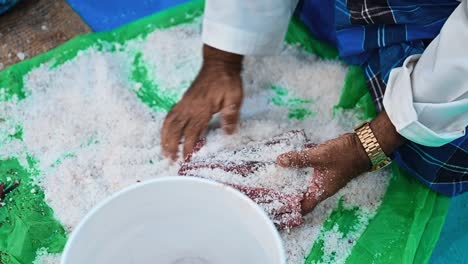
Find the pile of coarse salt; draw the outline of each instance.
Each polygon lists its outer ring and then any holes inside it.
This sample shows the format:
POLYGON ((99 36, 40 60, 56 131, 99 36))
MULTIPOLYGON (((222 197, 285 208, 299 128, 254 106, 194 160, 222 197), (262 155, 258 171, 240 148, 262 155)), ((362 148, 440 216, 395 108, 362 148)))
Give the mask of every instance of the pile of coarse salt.
POLYGON ((303 150, 308 144, 304 131, 290 131, 266 140, 258 141, 248 141, 242 142, 226 140, 221 143, 217 142, 206 145, 204 140, 200 140, 191 154, 186 159, 179 170, 179 175, 201 177, 224 183, 237 189, 249 197, 264 209, 275 225, 282 229, 287 229, 295 227, 303 223, 301 203, 313 176, 312 169, 288 169, 279 167, 276 163, 276 158, 286 152, 303 150))
MULTIPOLYGON (((30 72, 25 79, 27 98, 16 103, 2 103, 2 115, 9 121, 0 123, 0 127, 23 125, 24 141, 12 141, 0 149, 0 157, 18 157, 25 162, 26 155, 30 154, 38 160, 42 174, 37 183, 44 189, 47 202, 53 209, 58 220, 71 232, 89 210, 100 201, 112 193, 137 182, 165 175, 177 175, 179 164, 172 164, 163 158, 160 149, 160 132, 165 113, 154 112, 139 100, 133 90, 137 85, 130 77, 134 55, 140 51, 154 76, 154 80, 163 91, 171 91, 175 97, 180 96, 195 77, 201 61, 201 41, 199 35, 199 24, 155 31, 145 39, 137 39, 129 42, 122 51, 108 53, 92 48, 80 53, 77 58, 54 69, 45 64, 30 72)), ((214 121, 207 138, 209 148, 219 147, 228 137, 230 142, 242 143, 247 141, 264 140, 293 129, 304 129, 310 141, 319 143, 348 131, 359 122, 357 114, 349 112, 333 114, 333 106, 338 100, 343 86, 347 68, 338 62, 322 61, 296 47, 287 46, 278 56, 246 59, 243 76, 246 98, 243 105, 241 129, 237 134, 227 137, 214 121), (304 121, 288 120, 288 109, 271 103, 274 93, 270 88, 273 84, 286 88, 291 96, 308 99, 314 102, 306 107, 317 115, 304 121)), ((342 196, 348 206, 358 206, 367 219, 374 214, 387 187, 389 175, 386 171, 364 175, 353 181, 336 195, 323 202, 306 218, 306 222, 301 227, 282 233, 288 255, 288 263, 293 264, 303 263, 321 229, 323 224, 342 196)), ((345 243, 336 245, 338 259, 346 259, 353 244, 345 243)), ((357 239, 362 229, 354 234, 357 239)))
POLYGON ((48 253, 46 248, 40 248, 36 253, 37 256, 33 264, 56 264, 60 263, 60 259, 61 255, 57 254, 50 254, 48 253))
POLYGON ((249 138, 241 138, 241 142, 232 138, 228 138, 221 143, 210 141, 191 157, 190 162, 186 162, 180 171, 185 175, 202 176, 206 178, 230 184, 263 188, 279 191, 286 194, 292 194, 303 193, 307 190, 307 186, 311 179, 311 171, 306 169, 296 170, 279 168, 275 162, 277 157, 285 152, 302 150, 307 143, 306 139, 301 131, 291 131, 263 141, 247 141, 249 138), (212 165, 220 165, 215 168, 212 165), (238 170, 249 170, 245 172, 238 170))

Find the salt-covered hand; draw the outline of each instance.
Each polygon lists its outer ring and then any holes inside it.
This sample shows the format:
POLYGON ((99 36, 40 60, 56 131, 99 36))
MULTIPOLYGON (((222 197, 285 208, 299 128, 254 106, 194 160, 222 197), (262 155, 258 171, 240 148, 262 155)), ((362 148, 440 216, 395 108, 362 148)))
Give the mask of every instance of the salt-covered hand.
POLYGON ((242 61, 242 56, 222 51, 205 45, 203 49, 204 57, 203 65, 196 79, 192 85, 184 95, 180 102, 170 111, 165 120, 162 131, 162 145, 164 154, 173 160, 176 160, 178 155, 178 147, 183 138, 184 141, 183 154, 185 157, 192 152, 193 147, 207 128, 210 120, 215 113, 221 112, 223 127, 226 133, 230 134, 234 133, 238 125, 243 94, 241 75, 242 61))
MULTIPOLYGON (((302 203, 302 209, 303 213, 309 213, 320 202, 331 196, 337 192, 355 177, 367 171, 371 168, 371 163, 356 134, 345 134, 339 137, 312 148, 297 152, 290 152, 280 155, 277 159, 277 163, 283 167, 297 168, 314 167, 315 173, 312 182, 306 194, 302 203)), ((389 119, 386 113, 382 112, 370 125, 384 152, 388 155, 403 143, 404 139, 399 135, 389 119)))
POLYGON ((370 161, 355 134, 345 134, 338 138, 331 140, 312 148, 297 152, 288 152, 278 157, 277 162, 280 166, 295 168, 313 167, 315 171, 311 184, 302 202, 302 209, 303 213, 309 213, 320 202, 331 196, 337 192, 349 182, 354 177, 370 169, 370 161))

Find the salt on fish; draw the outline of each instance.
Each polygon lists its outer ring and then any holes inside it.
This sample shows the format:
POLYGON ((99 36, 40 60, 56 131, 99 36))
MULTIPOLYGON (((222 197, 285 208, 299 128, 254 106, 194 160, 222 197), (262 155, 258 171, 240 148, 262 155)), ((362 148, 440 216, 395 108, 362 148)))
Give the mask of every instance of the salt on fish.
POLYGON ((251 141, 242 146, 228 143, 214 152, 200 152, 207 141, 203 139, 197 143, 192 154, 189 155, 179 169, 179 175, 200 177, 215 180, 235 188, 242 192, 264 209, 277 227, 281 229, 288 229, 299 226, 304 223, 301 210, 301 203, 307 188, 286 189, 281 186, 274 186, 266 187, 262 184, 272 178, 261 177, 266 170, 281 177, 288 177, 287 181, 295 181, 299 175, 311 178, 312 174, 311 170, 304 169, 290 170, 279 167, 275 161, 278 154, 313 146, 309 143, 303 130, 287 132, 267 140, 251 141), (223 174, 226 177, 220 178, 223 174), (248 177, 252 180, 247 181, 248 177))

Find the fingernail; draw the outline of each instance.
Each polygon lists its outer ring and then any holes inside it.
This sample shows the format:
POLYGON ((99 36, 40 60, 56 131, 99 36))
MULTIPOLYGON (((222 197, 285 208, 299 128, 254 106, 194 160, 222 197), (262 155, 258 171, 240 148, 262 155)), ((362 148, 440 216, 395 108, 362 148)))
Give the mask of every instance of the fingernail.
POLYGON ((173 153, 167 151, 163 151, 163 155, 167 160, 168 158, 171 162, 175 162, 177 159, 177 154, 173 154, 173 153))
POLYGON ((290 160, 287 156, 283 156, 279 158, 279 161, 280 165, 285 167, 290 165, 291 161, 290 160))

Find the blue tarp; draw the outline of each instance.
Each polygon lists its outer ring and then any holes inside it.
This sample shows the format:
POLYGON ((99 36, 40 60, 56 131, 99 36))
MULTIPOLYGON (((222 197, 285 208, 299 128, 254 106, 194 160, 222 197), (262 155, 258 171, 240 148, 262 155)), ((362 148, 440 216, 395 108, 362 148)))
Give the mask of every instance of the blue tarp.
POLYGON ((106 0, 67 0, 72 7, 94 31, 99 32, 112 30, 139 19, 140 18, 151 15, 158 12, 177 5, 188 2, 188 0, 106 0))
POLYGON ((432 255, 431 264, 468 264, 468 192, 452 199, 448 215, 438 243, 432 255))

